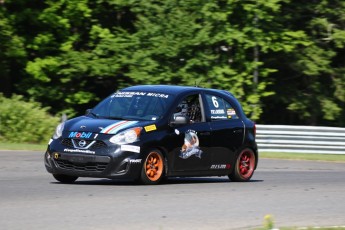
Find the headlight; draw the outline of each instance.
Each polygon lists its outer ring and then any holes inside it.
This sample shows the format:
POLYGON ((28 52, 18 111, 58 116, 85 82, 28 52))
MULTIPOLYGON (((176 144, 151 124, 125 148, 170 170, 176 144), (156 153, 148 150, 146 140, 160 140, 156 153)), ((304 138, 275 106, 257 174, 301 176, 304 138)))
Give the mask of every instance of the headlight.
POLYGON ((111 137, 109 141, 112 143, 121 145, 124 144, 132 143, 139 140, 140 133, 142 129, 142 127, 136 127, 124 131, 117 134, 112 137, 111 137))
POLYGON ((62 136, 62 134, 64 127, 65 123, 63 122, 59 124, 56 128, 55 132, 53 136, 53 139, 56 139, 62 136))

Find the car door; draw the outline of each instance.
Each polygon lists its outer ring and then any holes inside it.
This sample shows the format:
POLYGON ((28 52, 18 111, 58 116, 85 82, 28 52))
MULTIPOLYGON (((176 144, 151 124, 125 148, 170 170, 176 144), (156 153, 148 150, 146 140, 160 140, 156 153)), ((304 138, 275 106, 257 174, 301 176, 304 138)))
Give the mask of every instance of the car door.
POLYGON ((181 115, 183 116, 187 116, 190 122, 183 125, 174 127, 169 142, 175 146, 169 154, 169 166, 171 171, 186 175, 198 175, 199 172, 208 170, 210 159, 211 131, 209 123, 206 121, 203 107, 202 106, 202 98, 200 94, 193 94, 183 98, 179 103, 173 116, 181 115))
POLYGON ((207 104, 205 107, 205 111, 207 115, 207 117, 210 121, 212 145, 212 156, 211 160, 212 164, 211 169, 230 169, 235 161, 235 155, 238 150, 243 144, 244 132, 244 125, 242 121, 237 114, 235 108, 231 105, 229 101, 219 95, 205 94, 205 100, 207 104))

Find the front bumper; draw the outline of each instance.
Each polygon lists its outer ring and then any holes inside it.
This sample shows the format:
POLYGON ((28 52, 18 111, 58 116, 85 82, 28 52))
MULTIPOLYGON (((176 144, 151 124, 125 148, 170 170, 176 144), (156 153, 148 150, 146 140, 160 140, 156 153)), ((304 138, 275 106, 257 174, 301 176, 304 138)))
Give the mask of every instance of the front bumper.
POLYGON ((75 153, 66 152, 64 148, 54 148, 49 145, 44 157, 45 166, 48 172, 54 174, 60 174, 81 177, 86 177, 107 178, 114 179, 118 178, 135 179, 139 177, 140 175, 142 164, 141 154, 127 151, 122 151, 120 146, 116 147, 108 148, 98 151, 94 154, 75 153))

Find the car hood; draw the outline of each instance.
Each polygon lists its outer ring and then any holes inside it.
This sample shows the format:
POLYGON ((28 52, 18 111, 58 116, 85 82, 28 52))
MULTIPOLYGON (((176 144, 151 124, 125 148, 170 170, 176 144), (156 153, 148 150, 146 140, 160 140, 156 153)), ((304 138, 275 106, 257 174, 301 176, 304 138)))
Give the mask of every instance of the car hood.
POLYGON ((66 132, 74 132, 95 133, 112 134, 116 134, 126 129, 133 127, 144 127, 154 123, 153 121, 140 121, 118 120, 106 119, 92 118, 84 116, 78 117, 73 119, 66 122, 64 130, 66 132))

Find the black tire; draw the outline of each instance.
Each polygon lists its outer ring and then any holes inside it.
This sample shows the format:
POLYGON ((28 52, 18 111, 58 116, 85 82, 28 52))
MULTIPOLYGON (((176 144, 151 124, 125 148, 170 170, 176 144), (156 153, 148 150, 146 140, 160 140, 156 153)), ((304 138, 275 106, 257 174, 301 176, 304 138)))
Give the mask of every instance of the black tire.
POLYGON ((60 174, 53 174, 53 177, 58 181, 62 183, 66 183, 67 184, 75 182, 75 181, 79 178, 75 176, 71 176, 60 174))
POLYGON ((249 181, 253 174, 255 169, 256 159, 255 153, 251 150, 251 149, 247 148, 241 151, 238 156, 236 160, 235 166, 232 173, 229 176, 229 177, 231 181, 242 182, 249 181))
POLYGON ((140 177, 139 182, 146 185, 153 185, 157 184, 163 179, 164 175, 165 162, 164 159, 163 155, 159 150, 155 149, 151 150, 150 150, 142 166, 141 174, 140 177))

